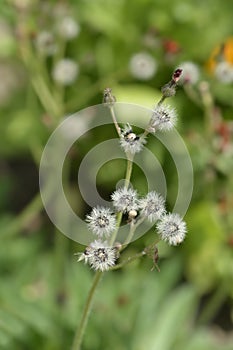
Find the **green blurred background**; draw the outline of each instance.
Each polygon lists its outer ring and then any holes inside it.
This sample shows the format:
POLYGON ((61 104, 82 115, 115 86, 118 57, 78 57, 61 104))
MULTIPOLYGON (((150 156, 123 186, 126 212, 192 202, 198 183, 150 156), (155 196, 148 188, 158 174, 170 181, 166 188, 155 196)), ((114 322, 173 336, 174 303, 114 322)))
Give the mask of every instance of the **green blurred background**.
MULTIPOLYGON (((195 181, 192 202, 185 218, 188 228, 187 239, 179 248, 171 248, 159 243, 159 264, 161 272, 151 271, 152 261, 147 258, 134 262, 120 271, 107 273, 98 289, 83 345, 84 350, 112 349, 117 350, 233 350, 232 318, 233 272, 233 146, 232 142, 233 128, 233 27, 232 22, 233 2, 216 0, 197 1, 185 0, 80 0, 74 1, 0 0, 0 150, 1 154, 0 195, 0 349, 38 349, 42 350, 70 349, 73 337, 93 275, 88 267, 76 262, 74 253, 84 249, 57 231, 44 212, 39 194, 38 173, 40 158, 48 137, 65 116, 88 106, 102 102, 102 90, 111 86, 118 101, 138 103, 150 108, 158 102, 161 86, 169 81, 174 69, 185 62, 192 62, 189 81, 178 89, 177 96, 170 100, 179 113, 178 129, 186 143, 193 163, 195 181), (64 58, 70 59, 64 69, 64 58)), ((75 210, 84 218, 87 208, 78 191, 75 177, 77 166, 83 157, 101 138, 101 134, 95 133, 79 145, 74 145, 68 157, 66 193, 75 210)), ((160 147, 159 159, 165 171, 168 184, 168 208, 172 208, 176 194, 176 175, 167 152, 160 147)), ((109 168, 99 173, 100 193, 107 197, 114 190, 116 181, 124 175, 109 168)), ((154 232, 132 243, 124 253, 124 258, 142 250, 153 238, 154 232)), ((136 171, 133 182, 138 190, 143 184, 142 174, 136 171)), ((110 128, 105 134, 114 134, 110 128)))

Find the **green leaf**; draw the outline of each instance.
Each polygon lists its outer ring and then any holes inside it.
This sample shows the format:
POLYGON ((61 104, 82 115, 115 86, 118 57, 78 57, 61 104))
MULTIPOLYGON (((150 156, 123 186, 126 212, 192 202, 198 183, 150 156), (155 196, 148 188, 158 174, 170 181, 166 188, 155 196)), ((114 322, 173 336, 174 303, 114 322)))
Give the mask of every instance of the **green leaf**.
MULTIPOLYGON (((158 306, 157 311, 153 313, 153 318, 147 328, 134 340, 133 348, 136 350, 151 349, 169 350, 173 348, 173 346, 179 334, 182 333, 185 326, 192 320, 196 297, 192 287, 185 286, 163 299, 158 306)), ((152 315, 144 315, 141 321, 142 323, 148 317, 152 315)), ((153 298, 151 294, 150 301, 153 305, 153 298)))

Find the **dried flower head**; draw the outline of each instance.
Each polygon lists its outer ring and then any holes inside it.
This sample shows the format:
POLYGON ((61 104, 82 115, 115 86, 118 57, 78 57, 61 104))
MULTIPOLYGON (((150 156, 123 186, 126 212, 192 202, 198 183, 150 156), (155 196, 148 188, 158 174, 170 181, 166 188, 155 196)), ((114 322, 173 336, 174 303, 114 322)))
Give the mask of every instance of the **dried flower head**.
POLYGON ((159 235, 162 240, 166 241, 171 245, 176 245, 181 243, 184 239, 187 231, 186 226, 186 224, 182 219, 179 214, 171 214, 170 212, 170 214, 163 216, 157 225, 157 230, 159 235))
POLYGON ((100 237, 104 237, 103 236, 107 237, 115 230, 116 226, 116 219, 115 217, 109 208, 101 207, 96 206, 98 207, 92 209, 90 215, 87 215, 86 220, 88 223, 88 228, 95 234, 100 237))
POLYGON ((120 145, 125 152, 126 153, 133 155, 140 152, 143 148, 143 146, 146 142, 147 141, 143 138, 140 138, 140 136, 136 135, 129 124, 127 124, 123 130, 122 129, 120 140, 120 145))
POLYGON ((183 62, 179 65, 179 69, 182 69, 182 73, 181 77, 179 81, 180 84, 188 83, 193 85, 197 83, 199 79, 200 75, 200 73, 198 65, 192 62, 186 61, 187 62, 183 62))
POLYGON ((132 75, 134 77, 141 80, 148 80, 152 78, 156 72, 157 70, 157 63, 154 58, 150 54, 143 52, 135 54, 131 57, 129 65, 129 68, 132 75))
POLYGON ((55 66, 52 72, 53 79, 58 83, 62 85, 71 85, 76 79, 79 71, 79 67, 77 63, 74 61, 70 59, 66 58, 59 61, 55 66))
POLYGON ((149 132, 154 132, 158 130, 163 131, 168 131, 172 129, 175 125, 177 118, 177 116, 175 110, 169 107, 170 106, 161 105, 156 107, 154 110, 149 124, 149 129, 148 127, 149 132))
POLYGON ((141 210, 141 215, 145 217, 151 222, 155 221, 162 218, 166 211, 165 208, 165 201, 163 197, 161 195, 154 191, 147 193, 146 197, 139 200, 139 207, 141 210))
POLYGON ((117 211, 126 213, 127 212, 131 212, 129 211, 136 210, 137 212, 138 206, 137 191, 131 188, 129 188, 124 187, 116 190, 111 196, 113 202, 113 206, 115 207, 117 211))

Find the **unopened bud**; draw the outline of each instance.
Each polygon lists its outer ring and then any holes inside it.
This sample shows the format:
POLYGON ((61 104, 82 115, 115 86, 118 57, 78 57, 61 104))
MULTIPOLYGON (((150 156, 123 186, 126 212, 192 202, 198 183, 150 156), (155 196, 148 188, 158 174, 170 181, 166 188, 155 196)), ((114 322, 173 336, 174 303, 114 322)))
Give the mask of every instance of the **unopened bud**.
POLYGON ((174 73, 173 74, 172 78, 175 83, 177 84, 180 78, 182 73, 182 69, 178 69, 180 68, 176 69, 174 73))
POLYGON ((128 218, 130 219, 134 219, 137 215, 138 214, 136 210, 133 209, 129 211, 128 214, 128 218))
POLYGON ((115 95, 114 97, 112 94, 112 89, 110 88, 106 88, 104 89, 103 98, 103 103, 107 106, 112 107, 116 101, 115 95))
POLYGON ((171 97, 175 95, 176 94, 176 90, 177 84, 180 78, 182 73, 182 69, 179 69, 179 68, 175 70, 172 76, 172 78, 168 83, 163 86, 161 90, 164 98, 171 97))

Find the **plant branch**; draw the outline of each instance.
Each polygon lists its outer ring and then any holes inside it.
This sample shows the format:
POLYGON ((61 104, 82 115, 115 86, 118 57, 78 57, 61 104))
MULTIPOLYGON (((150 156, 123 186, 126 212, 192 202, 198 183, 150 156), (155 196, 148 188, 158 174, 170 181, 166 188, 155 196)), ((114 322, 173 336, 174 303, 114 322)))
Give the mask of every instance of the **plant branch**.
POLYGON ((78 327, 76 332, 71 350, 79 350, 81 349, 81 345, 89 316, 90 314, 93 298, 98 284, 104 272, 98 271, 95 275, 94 279, 85 304, 82 316, 79 327, 78 327))

